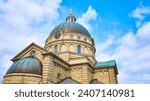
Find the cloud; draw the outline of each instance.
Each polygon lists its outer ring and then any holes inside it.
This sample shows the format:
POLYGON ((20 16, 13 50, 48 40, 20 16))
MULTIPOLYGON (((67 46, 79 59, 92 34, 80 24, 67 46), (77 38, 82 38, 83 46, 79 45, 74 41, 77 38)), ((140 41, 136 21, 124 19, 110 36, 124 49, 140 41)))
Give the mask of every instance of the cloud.
POLYGON ((143 21, 146 15, 150 14, 150 7, 146 7, 141 5, 142 6, 138 7, 129 14, 130 17, 135 18, 137 19, 136 24, 137 29, 138 28, 142 25, 142 21, 143 21))
MULTIPOLYGON (((0 83, 1 83, 3 79, 4 73, 6 73, 6 72, 8 68, 8 66, 9 68, 12 63, 10 60, 13 56, 9 54, 4 54, 3 57, 1 57, 2 62, 1 60, 0 65, 0 83)), ((1 56, 2 56, 2 55, 1 54, 1 56)))
POLYGON ((143 20, 145 17, 145 15, 150 14, 150 8, 149 7, 139 6, 141 7, 137 7, 136 9, 131 12, 130 17, 137 18, 135 19, 143 20))
POLYGON ((139 41, 143 41, 141 43, 145 44, 146 43, 150 43, 150 22, 146 23, 140 28, 139 29, 137 32, 137 38, 142 39, 139 41))
POLYGON ((60 0, 20 0, 2 0, 4 1, 0 1, 0 38, 1 36, 0 45, 0 55, 1 59, 0 64, 1 69, 0 74, 0 79, 2 79, 2 78, 12 63, 10 60, 13 57, 19 52, 27 46, 32 42, 38 43, 38 44, 43 46, 44 44, 44 42, 49 33, 50 32, 43 32, 44 29, 48 30, 46 31, 51 31, 51 27, 52 29, 54 26, 54 24, 59 17, 59 13, 58 12, 62 1, 60 0))
POLYGON ((126 33, 125 35, 120 37, 116 36, 108 38, 102 43, 101 44, 97 46, 97 51, 98 55, 96 55, 99 62, 100 61, 104 61, 114 59, 116 60, 119 71, 119 76, 118 74, 119 82, 120 83, 150 83, 150 67, 150 50, 150 22, 149 22, 142 24, 142 25, 140 28, 139 27, 135 33, 131 32, 126 33), (117 43, 118 44, 114 49, 112 52, 111 46, 113 46, 117 43))
POLYGON ((96 57, 98 61, 106 61, 114 59, 113 55, 111 53, 112 51, 110 49, 111 46, 115 44, 114 41, 115 43, 115 36, 108 36, 110 37, 106 38, 108 40, 106 40, 100 44, 96 45, 96 50, 99 50, 97 51, 96 52, 96 57), (109 51, 110 52, 107 51, 108 49, 109 51))
POLYGON ((119 66, 122 66, 119 78, 121 83, 150 83, 150 79, 146 77, 150 77, 147 75, 150 74, 150 55, 150 45, 148 41, 150 40, 150 29, 149 31, 150 26, 150 22, 147 23, 142 25, 137 31, 137 33, 129 33, 122 37, 120 41, 120 45, 121 46, 117 47, 115 57, 121 65, 119 66))
POLYGON ((97 16, 97 14, 96 10, 91 7, 93 6, 89 6, 87 11, 86 12, 82 14, 82 16, 77 19, 77 23, 78 22, 88 29, 90 32, 92 29, 92 28, 90 24, 91 19, 92 20, 96 20, 97 16))

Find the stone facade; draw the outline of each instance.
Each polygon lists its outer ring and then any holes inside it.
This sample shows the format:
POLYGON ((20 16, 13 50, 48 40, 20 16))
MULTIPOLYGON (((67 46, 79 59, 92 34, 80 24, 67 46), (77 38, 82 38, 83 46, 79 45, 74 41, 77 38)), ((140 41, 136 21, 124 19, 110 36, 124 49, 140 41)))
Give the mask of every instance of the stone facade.
POLYGON ((13 74, 8 74, 4 76, 4 78, 3 83, 8 84, 25 84, 23 83, 28 84, 36 84, 42 81, 42 76, 33 74, 21 73, 11 73, 13 74))
POLYGON ((95 80, 100 83, 105 84, 114 84, 118 83, 117 79, 117 75, 118 73, 116 64, 114 60, 110 61, 101 62, 97 62, 95 58, 95 52, 96 52, 94 40, 93 39, 85 28, 79 24, 75 23, 75 18, 71 14, 68 18, 67 16, 67 20, 68 21, 63 24, 61 24, 54 28, 54 29, 46 40, 44 48, 37 45, 37 44, 33 43, 31 44, 12 59, 14 63, 23 58, 26 57, 30 56, 32 51, 34 51, 34 57, 35 57, 41 62, 42 66, 42 75, 29 73, 17 73, 19 72, 14 70, 14 73, 7 73, 4 77, 3 83, 57 83, 66 78, 70 77, 75 82, 83 84, 87 84, 91 83, 92 80, 95 80), (81 26, 77 29, 77 25, 81 26))

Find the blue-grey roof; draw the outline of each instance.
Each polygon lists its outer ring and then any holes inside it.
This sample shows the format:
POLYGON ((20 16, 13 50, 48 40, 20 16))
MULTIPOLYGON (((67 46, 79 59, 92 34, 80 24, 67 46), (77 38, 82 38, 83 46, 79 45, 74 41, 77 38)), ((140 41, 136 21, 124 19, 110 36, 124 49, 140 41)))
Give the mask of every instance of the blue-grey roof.
POLYGON ((58 82, 58 84, 80 84, 80 83, 74 80, 70 77, 68 77, 58 82))
POLYGON ((19 60, 13 63, 9 69, 6 74, 15 73, 26 73, 35 74, 42 75, 42 63, 40 62, 41 61, 36 58, 31 56, 23 58, 22 58, 19 60))
POLYGON ((92 80, 91 80, 90 84, 104 84, 96 79, 94 79, 92 80))
POLYGON ((95 66, 98 67, 98 66, 103 67, 116 66, 116 64, 115 60, 109 60, 111 61, 98 62, 97 62, 95 66))
POLYGON ((62 23, 55 27, 50 34, 51 35, 56 33, 54 32, 61 31, 64 33, 72 32, 76 32, 82 34, 83 34, 91 38, 91 37, 88 31, 85 27, 78 23, 74 22, 66 22, 62 23))

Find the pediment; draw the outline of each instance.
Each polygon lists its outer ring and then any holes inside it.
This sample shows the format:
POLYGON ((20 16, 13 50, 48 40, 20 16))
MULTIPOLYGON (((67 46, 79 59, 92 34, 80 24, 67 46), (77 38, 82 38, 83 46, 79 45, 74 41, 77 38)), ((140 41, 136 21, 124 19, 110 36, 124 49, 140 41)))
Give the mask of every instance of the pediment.
POLYGON ((29 56, 29 55, 32 50, 35 50, 37 54, 37 58, 39 58, 41 60, 40 58, 42 58, 42 54, 47 53, 45 52, 49 52, 47 50, 38 45, 34 43, 32 43, 24 49, 14 57, 10 60, 14 61, 24 57, 29 56))

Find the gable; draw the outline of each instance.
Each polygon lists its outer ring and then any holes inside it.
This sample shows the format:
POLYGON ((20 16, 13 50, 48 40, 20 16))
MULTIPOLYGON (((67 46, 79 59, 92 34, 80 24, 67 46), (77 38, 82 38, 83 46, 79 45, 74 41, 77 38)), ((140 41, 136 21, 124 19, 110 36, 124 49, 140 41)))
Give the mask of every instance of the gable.
POLYGON ((35 55, 38 59, 42 61, 43 59, 43 58, 42 54, 48 52, 47 50, 34 43, 31 43, 31 44, 19 53, 13 58, 10 60, 14 61, 24 57, 29 56, 31 51, 34 50, 36 52, 35 55))

